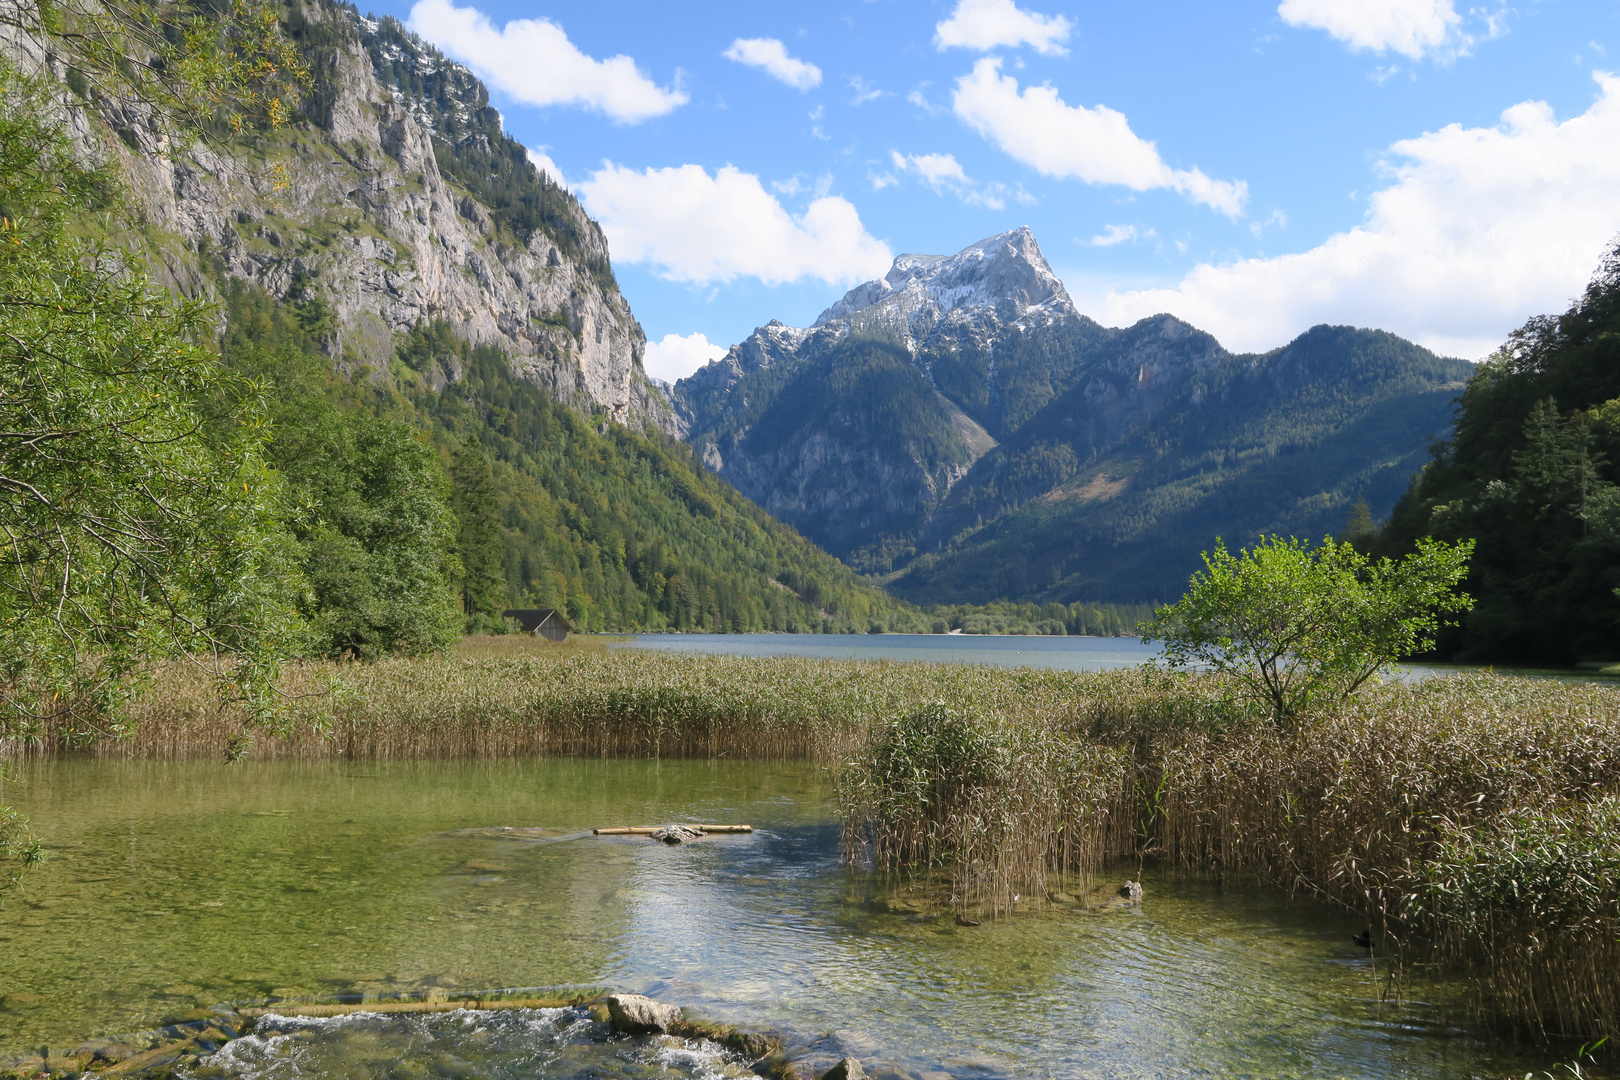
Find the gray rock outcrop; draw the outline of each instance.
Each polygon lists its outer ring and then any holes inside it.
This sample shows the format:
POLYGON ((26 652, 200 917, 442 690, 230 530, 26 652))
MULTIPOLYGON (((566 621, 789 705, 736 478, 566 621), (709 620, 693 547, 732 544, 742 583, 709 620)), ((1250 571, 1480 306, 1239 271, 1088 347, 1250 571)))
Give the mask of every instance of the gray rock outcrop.
MULTIPOLYGON (((646 339, 612 277, 605 235, 566 191, 543 179, 528 160, 500 160, 523 151, 501 134, 485 88, 467 71, 388 20, 370 20, 329 2, 311 0, 293 16, 316 80, 298 121, 274 133, 179 146, 138 115, 108 109, 78 132, 92 157, 115 159, 138 210, 152 272, 189 295, 206 294, 220 278, 253 282, 275 297, 319 306, 323 346, 349 375, 389 372, 398 334, 440 319, 471 344, 498 346, 507 353, 513 372, 576 409, 634 426, 649 422, 672 433, 677 425, 667 400, 640 367, 646 339), (470 149, 501 163, 508 198, 546 203, 543 227, 514 221, 457 181, 448 157, 470 149), (452 139, 445 117, 463 122, 452 139)), ((459 367, 448 362, 420 375, 433 389, 460 377, 459 367)))
POLYGON ((642 995, 628 994, 610 996, 606 999, 612 1028, 617 1032, 632 1034, 645 1034, 664 1033, 681 1020, 681 1009, 677 1006, 660 1002, 642 995))
POLYGON ((822 1075, 821 1080, 864 1080, 868 1076, 858 1060, 847 1056, 822 1075))

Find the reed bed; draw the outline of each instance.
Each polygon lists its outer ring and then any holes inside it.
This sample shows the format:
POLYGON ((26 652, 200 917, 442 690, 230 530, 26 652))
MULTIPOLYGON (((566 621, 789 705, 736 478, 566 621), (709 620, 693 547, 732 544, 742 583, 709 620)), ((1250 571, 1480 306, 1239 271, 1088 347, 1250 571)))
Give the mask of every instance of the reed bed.
MULTIPOLYGON (((325 663, 288 667, 280 683, 284 705, 275 729, 255 736, 251 756, 262 758, 412 758, 566 756, 793 758, 840 762, 860 748, 871 726, 930 701, 943 700, 978 715, 1071 724, 1095 718, 1133 695, 1129 682, 1101 674, 1010 670, 973 666, 683 655, 593 647, 504 645, 498 639, 443 656, 345 664, 325 663)), ((153 689, 133 706, 131 734, 76 747, 64 733, 44 728, 12 752, 55 753, 73 750, 102 756, 175 759, 223 757, 243 734, 245 719, 238 709, 220 708, 207 681, 179 666, 158 672, 153 689)))
POLYGON ((1008 915, 1020 897, 1041 901, 1051 892, 1090 891, 1092 874, 1122 848, 1134 848, 1134 836, 1116 826, 1131 772, 1127 756, 1119 750, 1053 737, 1054 728, 998 719, 991 722, 934 702, 877 728, 864 752, 844 769, 839 789, 844 808, 843 844, 847 861, 868 861, 883 874, 904 879, 943 869, 949 893, 946 905, 961 914, 1008 915))
POLYGON ((1478 1014, 1531 1035, 1597 1038, 1620 1035, 1620 693, 1609 687, 1479 675, 1375 687, 1341 710, 1286 729, 1244 715, 1210 678, 1176 684, 1137 673, 1124 680, 1138 691, 1127 704, 1014 722, 920 711, 876 728, 846 777, 846 842, 884 870, 946 874, 959 909, 998 913, 1014 891, 1040 899, 1049 874, 1086 875, 1126 858, 1311 894, 1359 912, 1400 978, 1419 972, 1463 975, 1478 1014), (1006 814, 1024 814, 1027 831, 1001 825, 1006 814), (965 755, 997 765, 965 769, 965 755))
POLYGON ((1250 876, 1333 899, 1365 915, 1374 934, 1405 963, 1470 973, 1480 1007, 1533 1034, 1604 1037, 1620 1033, 1620 821, 1620 693, 1607 687, 1477 675, 1374 689, 1343 710, 1285 733, 1266 726, 1159 739, 1154 756, 1164 775, 1161 815, 1145 840, 1176 866, 1250 876))

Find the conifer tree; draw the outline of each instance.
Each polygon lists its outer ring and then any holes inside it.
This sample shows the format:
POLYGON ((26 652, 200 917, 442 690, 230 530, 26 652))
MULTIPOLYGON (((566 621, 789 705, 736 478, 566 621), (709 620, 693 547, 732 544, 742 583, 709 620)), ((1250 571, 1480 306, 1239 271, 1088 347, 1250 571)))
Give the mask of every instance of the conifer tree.
POLYGON ((455 447, 451 470, 453 490, 451 505, 457 519, 457 549, 461 562, 460 590, 463 610, 471 627, 481 617, 498 618, 507 605, 503 562, 505 537, 495 480, 489 459, 475 441, 466 438, 455 447))

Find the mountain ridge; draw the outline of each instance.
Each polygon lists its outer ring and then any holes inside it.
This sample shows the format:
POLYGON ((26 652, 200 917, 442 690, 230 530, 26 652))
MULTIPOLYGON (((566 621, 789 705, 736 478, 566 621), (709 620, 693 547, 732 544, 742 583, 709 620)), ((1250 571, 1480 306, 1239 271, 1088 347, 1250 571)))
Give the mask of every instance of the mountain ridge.
POLYGON ((1249 542, 1265 530, 1329 532, 1359 495, 1386 513, 1405 484, 1389 470, 1414 469, 1431 438, 1447 429, 1449 397, 1472 369, 1383 332, 1320 326, 1265 354, 1231 354, 1212 336, 1167 313, 1109 329, 1077 311, 1026 227, 971 244, 953 256, 902 255, 884 278, 857 285, 805 329, 772 322, 673 388, 683 429, 705 465, 856 568, 883 577, 894 593, 924 602, 1101 598, 1128 602, 1169 595, 1196 566, 1196 553, 1213 544, 1217 521, 1230 542, 1249 542), (1128 504, 1152 521, 1184 518, 1193 535, 1169 540, 1109 518, 1128 504), (1243 500, 1245 514, 1183 514, 1183 502, 1243 500), (897 401, 912 401, 916 411, 908 427, 872 423, 897 401), (1276 461, 1302 453, 1327 457, 1327 468, 1283 469, 1276 461), (1235 475, 1269 476, 1278 493, 1244 489, 1235 475), (1080 558, 1113 569, 1117 581, 1070 565, 1080 558), (1379 424, 1364 413, 1375 402, 1402 422, 1379 424), (985 572, 1005 560, 1041 574, 985 572), (1148 568, 1148 551, 1160 551, 1173 573, 1148 568), (1344 435, 1361 430, 1364 445, 1344 435), (1198 470, 1222 481, 1196 480, 1198 470))

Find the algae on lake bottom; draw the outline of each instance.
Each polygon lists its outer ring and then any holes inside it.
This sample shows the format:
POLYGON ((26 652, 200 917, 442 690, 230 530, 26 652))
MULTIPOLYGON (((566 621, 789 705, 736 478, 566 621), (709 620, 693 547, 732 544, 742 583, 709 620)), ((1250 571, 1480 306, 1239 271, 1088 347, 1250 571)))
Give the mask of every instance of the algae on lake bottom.
MULTIPOLYGON (((943 918, 884 911, 869 879, 842 866, 828 772, 803 763, 606 760, 258 763, 212 764, 49 759, 24 763, 22 797, 54 855, 0 913, 0 1054, 139 1029, 200 1006, 283 997, 451 996, 496 987, 553 987, 559 997, 603 987, 649 993, 727 1023, 783 1029, 812 1061, 850 1054, 880 1065, 963 1076, 1519 1076, 1547 1059, 1456 1031, 1438 1007, 1379 1001, 1383 980, 1350 940, 1358 926, 1303 902, 1191 880, 1148 878, 1145 904, 1100 916, 1055 909, 965 928, 943 918), (750 821, 758 832, 673 848, 638 838, 584 838, 547 843, 465 831, 512 824, 566 833, 623 821, 750 821)), ((388 1061, 395 1029, 311 1025, 309 1066, 277 1058, 267 1077, 331 1075, 322 1053, 359 1061, 355 1048, 317 1048, 327 1030, 369 1041, 388 1061)), ((419 1029, 399 1021, 400 1046, 444 1046, 474 1034, 436 1020, 419 1029)), ((477 1057, 471 1041, 451 1055, 477 1057)))

